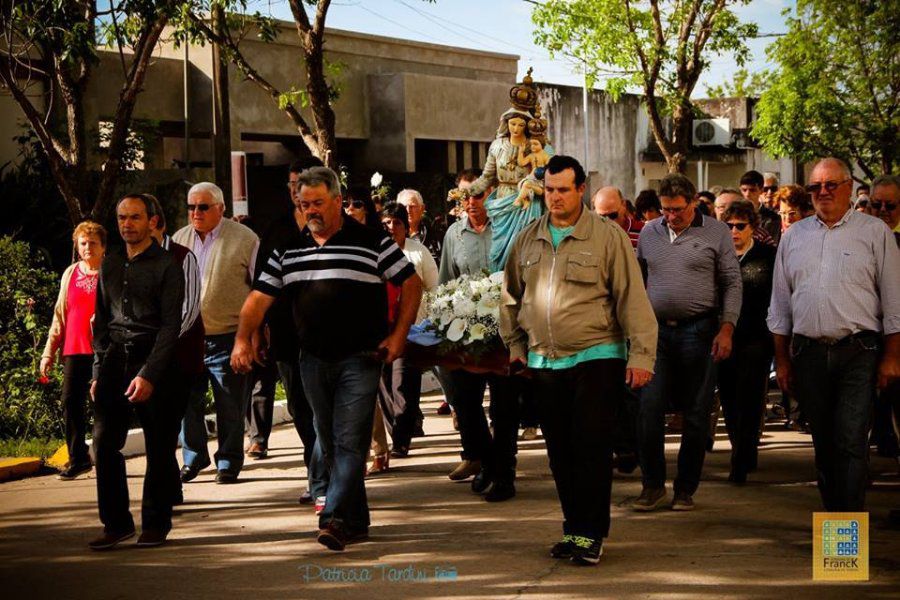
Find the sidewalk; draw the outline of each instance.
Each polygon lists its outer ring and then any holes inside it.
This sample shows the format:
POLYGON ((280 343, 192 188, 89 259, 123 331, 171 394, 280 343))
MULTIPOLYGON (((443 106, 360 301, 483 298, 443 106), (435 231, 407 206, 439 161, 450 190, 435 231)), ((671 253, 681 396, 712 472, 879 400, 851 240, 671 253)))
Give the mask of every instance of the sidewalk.
MULTIPOLYGON (((760 456, 760 470, 744 488, 727 484, 729 446, 723 431, 708 458, 693 513, 633 513, 626 504, 640 493, 639 475, 617 476, 613 490, 613 529, 598 567, 582 568, 548 558, 548 549, 560 536, 560 513, 542 441, 520 442, 518 496, 509 502, 490 505, 471 493, 468 483, 450 483, 445 474, 458 462, 458 438, 448 418, 434 415, 440 396, 430 395, 423 401, 427 437, 415 439, 410 457, 392 462, 391 472, 366 482, 372 514, 372 539, 339 555, 316 544, 314 509, 296 503, 305 485, 299 441, 291 426, 280 426, 272 433, 270 459, 246 463, 238 485, 215 485, 213 471, 206 471, 185 487, 186 503, 180 507, 168 546, 138 550, 130 540, 113 552, 91 553, 85 543, 99 533, 94 475, 68 483, 48 476, 0 484, 0 587, 5 597, 32 600, 47 598, 246 598, 384 598, 494 598, 771 598, 895 598, 900 588, 900 532, 884 528, 887 510, 900 506, 900 484, 895 463, 873 456, 876 485, 869 491, 871 582, 828 584, 811 581, 811 512, 821 507, 814 481, 811 437, 773 427, 765 436, 760 456)), ((144 458, 128 460, 133 512, 138 522, 144 458)), ((674 470, 675 442, 667 445, 670 473, 674 470)))

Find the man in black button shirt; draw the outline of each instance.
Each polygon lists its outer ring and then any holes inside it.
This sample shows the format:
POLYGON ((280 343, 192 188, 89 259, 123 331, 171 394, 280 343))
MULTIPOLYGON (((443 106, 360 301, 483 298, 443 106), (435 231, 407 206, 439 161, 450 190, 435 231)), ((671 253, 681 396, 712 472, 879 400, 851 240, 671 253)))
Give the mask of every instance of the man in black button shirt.
POLYGON ((416 317, 423 284, 399 247, 383 232, 363 225, 343 215, 340 188, 336 174, 326 167, 313 167, 300 174, 302 208, 307 224, 297 237, 271 253, 242 309, 230 365, 235 371, 248 372, 255 357, 250 338, 281 291, 291 299, 300 352, 300 370, 303 386, 313 410, 317 440, 325 461, 326 503, 319 520, 318 542, 333 550, 343 550, 346 544, 368 536, 369 515, 364 482, 365 464, 371 437, 375 399, 383 361, 391 362, 402 354, 410 326, 416 317), (401 287, 400 307, 395 328, 389 331, 385 280, 401 287))
POLYGON ((179 427, 177 412, 170 404, 166 387, 175 347, 181 329, 184 292, 184 277, 182 268, 172 255, 161 248, 150 235, 157 218, 152 204, 142 196, 126 196, 117 206, 118 227, 126 246, 126 253, 108 254, 101 267, 94 322, 94 345, 95 357, 91 395, 94 401, 94 421, 93 440, 95 451, 99 512, 105 533, 88 544, 93 550, 105 550, 134 535, 135 529, 130 511, 125 463, 121 451, 125 443, 133 406, 144 430, 147 463, 142 506, 142 530, 138 546, 155 546, 164 543, 171 526, 172 505, 179 475, 174 449, 179 427))

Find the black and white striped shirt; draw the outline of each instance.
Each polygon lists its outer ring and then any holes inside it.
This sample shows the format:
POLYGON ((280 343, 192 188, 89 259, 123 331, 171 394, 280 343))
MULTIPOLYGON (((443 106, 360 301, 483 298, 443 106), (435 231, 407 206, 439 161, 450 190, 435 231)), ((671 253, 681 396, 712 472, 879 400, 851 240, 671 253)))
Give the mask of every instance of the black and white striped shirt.
POLYGON ((658 320, 682 320, 720 309, 722 321, 737 324, 742 302, 742 283, 740 266, 729 231, 725 224, 703 215, 698 211, 689 227, 673 238, 664 216, 646 223, 641 232, 636 255, 647 271, 647 292, 658 320))
POLYGON ((386 281, 400 285, 415 272, 413 265, 407 260, 402 251, 385 232, 371 228, 345 217, 341 229, 319 247, 307 227, 289 242, 273 250, 254 283, 254 289, 271 296, 287 293, 291 299, 294 320, 301 350, 325 360, 337 360, 359 352, 375 350, 389 332, 386 281))
MULTIPOLYGON (((185 292, 182 310, 182 322, 179 337, 183 336, 195 323, 200 314, 201 282, 199 267, 196 257, 192 252, 188 251, 182 264, 185 282, 185 292)), ((165 250, 169 250, 172 240, 170 236, 164 234, 162 246, 165 250)))

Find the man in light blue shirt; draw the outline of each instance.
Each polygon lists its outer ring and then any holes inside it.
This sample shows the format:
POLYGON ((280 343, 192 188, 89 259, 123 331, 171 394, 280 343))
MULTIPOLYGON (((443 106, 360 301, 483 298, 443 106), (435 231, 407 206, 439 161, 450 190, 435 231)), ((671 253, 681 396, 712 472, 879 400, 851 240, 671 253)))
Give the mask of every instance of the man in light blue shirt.
POLYGON ((877 218, 852 210, 850 200, 852 181, 849 168, 839 159, 827 158, 815 165, 808 186, 817 214, 793 224, 783 236, 776 260, 768 325, 774 335, 777 377, 782 390, 793 389, 808 415, 814 442, 819 490, 827 511, 863 511, 867 478, 867 436, 876 384, 882 389, 900 375, 900 254, 889 228, 877 218))

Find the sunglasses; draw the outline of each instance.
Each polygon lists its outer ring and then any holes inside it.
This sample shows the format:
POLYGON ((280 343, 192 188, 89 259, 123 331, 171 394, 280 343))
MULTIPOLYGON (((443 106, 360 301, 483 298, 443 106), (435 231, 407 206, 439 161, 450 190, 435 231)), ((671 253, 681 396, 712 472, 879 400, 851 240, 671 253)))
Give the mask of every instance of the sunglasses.
POLYGON ((615 220, 619 218, 619 214, 616 210, 616 212, 606 213, 608 214, 601 215, 611 220, 615 220))
POLYGON ((357 200, 346 200, 343 202, 343 206, 345 209, 351 207, 356 209, 360 209, 364 208, 364 202, 357 200))
POLYGON ((764 192, 773 192, 777 191, 778 187, 777 185, 773 185, 771 186, 763 186, 763 188, 762 188, 764 192))
POLYGON ((819 195, 823 189, 829 193, 833 192, 842 185, 850 181, 850 179, 839 182, 827 182, 810 184, 805 186, 805 190, 812 195, 819 195))
MULTIPOLYGON (((896 203, 892 203, 876 201, 870 201, 868 205, 871 208, 879 212, 883 207, 887 212, 891 212, 897 208, 898 204, 896 203)), ((861 201, 860 204, 864 204, 861 201)))
POLYGON ((726 222, 726 226, 727 225, 729 229, 736 229, 739 231, 743 231, 748 227, 749 223, 734 223, 726 222))
POLYGON ((198 211, 200 212, 204 212, 208 211, 211 207, 211 205, 206 203, 200 204, 187 204, 187 208, 188 212, 198 211))

